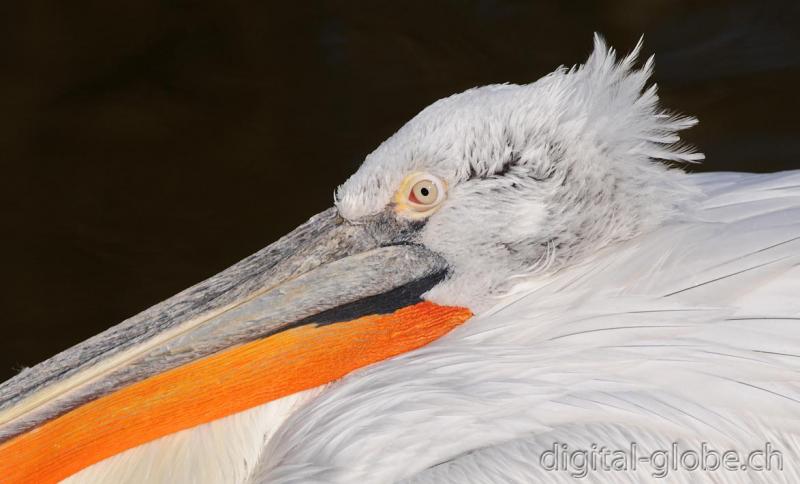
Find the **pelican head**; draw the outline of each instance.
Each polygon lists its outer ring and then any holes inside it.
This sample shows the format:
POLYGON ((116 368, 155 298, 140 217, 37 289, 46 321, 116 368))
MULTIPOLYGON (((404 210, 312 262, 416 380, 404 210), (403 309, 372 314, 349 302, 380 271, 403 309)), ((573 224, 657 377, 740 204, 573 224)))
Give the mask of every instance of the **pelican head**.
POLYGON ((422 346, 491 306, 496 297, 512 289, 518 281, 579 262, 611 243, 631 238, 678 212, 689 196, 677 179, 683 174, 653 160, 688 162, 702 157, 677 145, 677 132, 694 124, 695 119, 667 114, 658 108, 655 86, 644 89, 653 65, 649 59, 640 71, 633 68, 639 48, 619 62, 598 37, 594 52, 583 66, 559 70, 531 84, 481 86, 431 104, 370 154, 356 173, 335 191, 335 206, 315 216, 287 236, 223 272, 22 373, 0 387, 0 461, 15 463, 3 473, 33 483, 57 480, 134 446, 259 405, 327 384, 356 369, 422 346))
POLYGON ((413 229, 405 238, 443 257, 449 274, 426 294, 428 300, 480 310, 491 305, 492 297, 511 288, 520 278, 576 262, 612 242, 628 239, 674 215, 687 199, 685 189, 675 180, 684 174, 652 160, 687 162, 703 159, 702 155, 679 146, 677 132, 697 123, 694 118, 671 115, 659 109, 655 85, 642 92, 652 70, 652 57, 641 70, 631 70, 642 43, 618 64, 613 53, 596 36, 595 49, 585 65, 570 69, 562 68, 529 85, 492 85, 469 90, 432 103, 368 156, 359 170, 336 192, 336 208, 352 224, 382 218, 412 222, 413 229), (439 188, 436 206, 419 214, 406 203, 408 191, 415 181, 429 179, 439 188))

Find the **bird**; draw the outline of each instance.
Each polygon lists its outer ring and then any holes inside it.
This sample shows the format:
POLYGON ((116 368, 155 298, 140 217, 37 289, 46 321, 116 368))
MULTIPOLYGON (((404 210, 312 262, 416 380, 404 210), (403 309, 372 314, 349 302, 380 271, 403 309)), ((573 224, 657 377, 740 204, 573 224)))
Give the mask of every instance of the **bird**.
POLYGON ((560 68, 532 83, 480 86, 432 103, 366 156, 360 168, 335 191, 334 204, 281 239, 221 273, 18 375, 0 386, 0 478, 1 482, 132 483, 408 483, 653 482, 800 483, 800 170, 767 174, 690 172, 705 156, 679 137, 698 120, 662 109, 652 77, 654 58, 640 62, 641 40, 629 54, 619 55, 598 35, 585 63, 560 68))

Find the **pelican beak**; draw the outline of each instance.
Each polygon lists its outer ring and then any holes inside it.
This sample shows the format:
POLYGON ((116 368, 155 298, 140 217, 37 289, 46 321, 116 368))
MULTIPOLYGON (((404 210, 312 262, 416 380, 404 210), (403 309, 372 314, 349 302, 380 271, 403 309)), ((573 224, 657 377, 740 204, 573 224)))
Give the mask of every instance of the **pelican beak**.
POLYGON ((398 223, 394 217, 382 213, 356 225, 345 220, 332 208, 314 217, 283 238, 219 274, 22 373, 0 386, 0 472, 3 482, 54 482, 105 458, 154 439, 331 382, 359 368, 423 346, 472 316, 467 309, 441 306, 422 301, 419 297, 448 274, 444 259, 413 242, 414 225, 398 223))

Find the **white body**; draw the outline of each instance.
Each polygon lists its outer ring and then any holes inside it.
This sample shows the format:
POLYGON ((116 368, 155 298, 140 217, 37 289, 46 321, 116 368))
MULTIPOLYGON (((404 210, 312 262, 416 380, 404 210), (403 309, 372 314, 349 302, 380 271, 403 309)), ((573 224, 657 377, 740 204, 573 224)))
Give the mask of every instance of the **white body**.
MULTIPOLYGON (((555 442, 567 442, 572 449, 588 449, 593 442, 614 449, 628 449, 632 441, 650 449, 669 449, 673 441, 699 451, 702 441, 719 450, 736 450, 743 454, 771 444, 783 453, 783 472, 672 472, 669 482, 800 483, 800 171, 770 175, 714 174, 687 177, 705 193, 695 212, 641 237, 607 249, 584 264, 535 283, 500 305, 426 348, 355 374, 334 386, 289 419, 268 448, 266 482, 392 482, 403 478, 415 482, 574 482, 566 472, 545 471, 539 456, 555 442)), ((640 465, 640 473, 589 473, 587 482, 650 482, 653 469, 640 465)))

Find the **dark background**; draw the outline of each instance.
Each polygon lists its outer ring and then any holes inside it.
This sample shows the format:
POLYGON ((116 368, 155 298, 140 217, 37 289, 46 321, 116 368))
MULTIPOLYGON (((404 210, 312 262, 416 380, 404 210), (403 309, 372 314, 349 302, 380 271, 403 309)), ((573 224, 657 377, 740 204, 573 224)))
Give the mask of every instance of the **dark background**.
POLYGON ((644 32, 646 54, 656 52, 656 78, 666 107, 700 117, 702 123, 686 135, 709 156, 705 164, 690 169, 771 171, 800 167, 800 1, 631 0, 531 2, 527 1, 259 2, 25 0, 0 5, 0 131, 2 258, 0 380, 116 323, 245 257, 331 204, 333 189, 357 168, 364 156, 424 106, 448 94, 491 82, 531 82, 562 64, 581 63, 591 50, 591 33, 598 30, 621 51, 629 50, 644 32))

